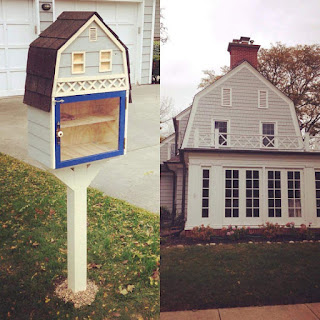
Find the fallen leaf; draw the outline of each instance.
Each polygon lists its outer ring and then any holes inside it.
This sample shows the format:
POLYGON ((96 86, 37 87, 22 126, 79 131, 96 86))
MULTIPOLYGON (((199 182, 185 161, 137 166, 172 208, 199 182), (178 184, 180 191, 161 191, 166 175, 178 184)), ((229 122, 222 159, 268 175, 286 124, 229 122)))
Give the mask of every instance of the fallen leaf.
POLYGON ((124 264, 124 265, 128 263, 128 260, 124 260, 123 262, 122 260, 122 264, 124 264))
POLYGON ((133 292, 133 291, 135 287, 134 285, 128 285, 127 288, 128 293, 129 292, 133 292))
POLYGON ((32 242, 32 246, 34 247, 38 247, 39 245, 39 244, 36 240, 33 244, 32 242))
POLYGON ((127 289, 126 288, 122 288, 122 286, 119 287, 120 294, 125 295, 129 294, 128 293, 127 289))
POLYGON ((48 297, 47 295, 45 298, 45 303, 47 303, 52 299, 48 298, 48 297))

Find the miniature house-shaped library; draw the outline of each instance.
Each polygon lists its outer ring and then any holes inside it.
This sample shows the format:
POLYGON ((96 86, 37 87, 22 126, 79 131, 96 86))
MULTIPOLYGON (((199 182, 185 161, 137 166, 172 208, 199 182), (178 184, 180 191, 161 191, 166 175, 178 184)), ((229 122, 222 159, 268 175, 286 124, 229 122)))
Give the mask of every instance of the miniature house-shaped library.
POLYGON ((27 73, 24 102, 28 107, 28 125, 29 155, 36 159, 51 169, 62 168, 112 157, 124 154, 126 146, 126 117, 127 103, 131 100, 130 93, 129 62, 128 49, 111 29, 107 26, 96 12, 63 12, 51 26, 41 33, 38 39, 31 43, 28 56, 27 73))

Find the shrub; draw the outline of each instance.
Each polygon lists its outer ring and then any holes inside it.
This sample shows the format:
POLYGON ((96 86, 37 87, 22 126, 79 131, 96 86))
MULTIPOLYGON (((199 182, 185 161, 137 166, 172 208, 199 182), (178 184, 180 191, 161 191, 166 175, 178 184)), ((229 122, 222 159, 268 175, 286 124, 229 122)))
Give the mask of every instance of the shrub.
POLYGON ((283 234, 283 226, 282 226, 277 223, 274 224, 269 222, 266 222, 265 226, 264 224, 259 227, 263 230, 263 235, 268 239, 276 239, 279 235, 283 234))
POLYGON ((212 237, 215 233, 214 229, 209 227, 210 226, 204 227, 206 226, 202 225, 199 227, 194 227, 191 231, 189 235, 189 237, 196 240, 209 241, 210 241, 212 237))
POLYGON ((222 231, 222 236, 226 237, 231 240, 235 241, 236 240, 244 239, 248 234, 250 229, 249 227, 247 228, 243 226, 244 227, 240 227, 236 226, 232 227, 232 225, 229 225, 228 228, 222 228, 221 233, 222 231))

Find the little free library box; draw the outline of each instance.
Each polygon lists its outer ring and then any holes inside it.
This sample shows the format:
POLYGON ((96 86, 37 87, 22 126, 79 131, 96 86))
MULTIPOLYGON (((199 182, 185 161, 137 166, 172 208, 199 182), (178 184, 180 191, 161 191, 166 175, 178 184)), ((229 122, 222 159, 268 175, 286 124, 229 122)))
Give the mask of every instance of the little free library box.
POLYGON ((107 26, 97 12, 63 12, 52 25, 42 32, 38 38, 30 44, 28 56, 24 103, 28 105, 28 127, 29 155, 51 169, 63 168, 125 154, 126 144, 127 104, 131 101, 131 90, 128 49, 111 29, 107 26))

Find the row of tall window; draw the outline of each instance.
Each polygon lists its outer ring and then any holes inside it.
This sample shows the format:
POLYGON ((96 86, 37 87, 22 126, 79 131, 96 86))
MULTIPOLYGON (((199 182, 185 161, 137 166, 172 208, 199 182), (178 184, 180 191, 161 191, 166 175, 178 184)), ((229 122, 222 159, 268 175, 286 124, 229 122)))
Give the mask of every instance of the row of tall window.
MULTIPOLYGON (((288 215, 290 217, 302 217, 301 194, 301 175, 300 171, 290 171, 282 172, 278 170, 267 170, 267 195, 268 217, 272 218, 282 217, 283 213, 283 208, 282 187, 283 179, 285 179, 286 186, 288 215)), ((225 172, 225 182, 224 199, 225 217, 239 217, 240 201, 240 173, 238 169, 227 169, 225 172)), ((261 215, 260 191, 260 170, 245 170, 245 209, 246 217, 251 218, 257 218, 261 215)), ((210 169, 202 169, 202 217, 209 217, 210 208, 209 204, 210 192, 210 169)), ((320 217, 320 172, 315 172, 316 203, 317 209, 317 217, 320 217)))

